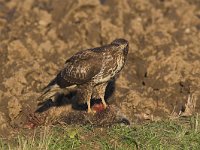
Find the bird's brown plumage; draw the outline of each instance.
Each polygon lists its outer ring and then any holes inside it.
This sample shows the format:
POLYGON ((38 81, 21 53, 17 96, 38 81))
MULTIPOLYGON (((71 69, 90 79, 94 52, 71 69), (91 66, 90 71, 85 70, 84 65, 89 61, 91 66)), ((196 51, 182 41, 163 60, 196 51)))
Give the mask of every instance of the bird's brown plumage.
POLYGON ((88 112, 91 112, 90 105, 90 100, 92 95, 97 95, 101 98, 104 105, 106 108, 106 104, 104 98, 105 90, 108 81, 121 71, 125 63, 128 52, 128 42, 124 39, 116 39, 110 44, 100 47, 84 50, 77 53, 70 58, 66 61, 64 67, 58 74, 47 86, 44 90, 46 94, 47 93, 56 86, 61 89, 66 88, 70 86, 75 85, 79 88, 78 93, 80 101, 84 102, 86 101, 88 105, 88 112))

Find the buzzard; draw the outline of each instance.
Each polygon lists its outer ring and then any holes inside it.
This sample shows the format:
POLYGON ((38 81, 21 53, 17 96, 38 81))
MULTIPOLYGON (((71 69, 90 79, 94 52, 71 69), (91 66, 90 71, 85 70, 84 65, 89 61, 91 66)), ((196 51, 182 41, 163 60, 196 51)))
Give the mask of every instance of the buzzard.
POLYGON ((64 66, 62 70, 60 70, 56 77, 45 87, 43 95, 47 94, 53 91, 66 89, 71 87, 76 86, 78 90, 78 99, 82 102, 86 102, 88 107, 88 113, 92 112, 90 104, 90 98, 100 98, 105 109, 107 105, 104 99, 105 91, 108 81, 113 78, 121 71, 124 66, 127 57, 129 45, 128 47, 128 41, 124 39, 117 39, 107 45, 100 47, 83 50, 77 53, 67 60, 66 61, 64 66))

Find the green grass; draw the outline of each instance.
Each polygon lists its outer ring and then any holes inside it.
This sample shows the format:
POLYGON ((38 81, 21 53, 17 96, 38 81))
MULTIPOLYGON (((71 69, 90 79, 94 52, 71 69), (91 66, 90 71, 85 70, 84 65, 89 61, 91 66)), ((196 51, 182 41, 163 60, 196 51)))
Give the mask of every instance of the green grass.
POLYGON ((196 116, 189 118, 184 118, 177 120, 168 120, 164 121, 147 123, 139 125, 139 124, 131 126, 123 126, 119 125, 106 128, 95 128, 91 126, 60 126, 44 127, 38 128, 28 134, 27 131, 21 132, 18 136, 7 142, 1 139, 0 142, 0 149, 7 150, 5 149, 28 150, 52 150, 85 149, 99 149, 106 150, 111 149, 128 150, 128 149, 132 150, 136 149, 145 150, 187 150, 189 149, 196 150, 200 149, 200 128, 198 116, 196 116))

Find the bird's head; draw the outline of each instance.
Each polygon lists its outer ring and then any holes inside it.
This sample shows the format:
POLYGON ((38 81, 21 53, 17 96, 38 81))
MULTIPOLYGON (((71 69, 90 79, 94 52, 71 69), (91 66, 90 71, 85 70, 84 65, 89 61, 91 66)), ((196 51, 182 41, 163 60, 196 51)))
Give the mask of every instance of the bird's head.
POLYGON ((110 44, 113 45, 114 45, 120 49, 118 50, 122 50, 124 55, 126 56, 128 54, 129 44, 127 40, 123 39, 116 39, 110 44))

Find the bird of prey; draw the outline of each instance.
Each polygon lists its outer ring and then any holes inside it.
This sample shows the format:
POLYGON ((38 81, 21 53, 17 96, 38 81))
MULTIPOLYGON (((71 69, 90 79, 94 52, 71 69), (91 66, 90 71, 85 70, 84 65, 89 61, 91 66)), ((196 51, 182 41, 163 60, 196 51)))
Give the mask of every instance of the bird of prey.
POLYGON ((88 109, 88 113, 92 112, 91 108, 90 103, 91 98, 100 98, 105 109, 107 105, 104 99, 105 91, 108 81, 115 77, 123 68, 127 57, 129 47, 128 41, 124 39, 117 39, 107 45, 100 47, 83 50, 77 53, 67 60, 66 61, 64 66, 62 70, 60 70, 56 77, 44 88, 44 95, 55 90, 53 89, 58 89, 62 90, 74 86, 76 86, 78 90, 78 99, 82 102, 86 102, 88 109))

